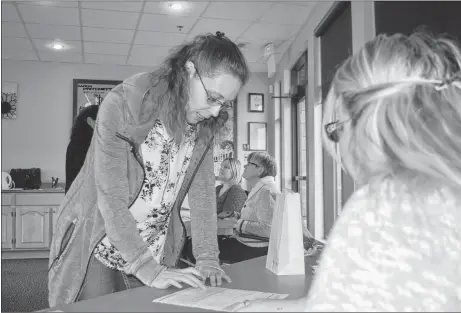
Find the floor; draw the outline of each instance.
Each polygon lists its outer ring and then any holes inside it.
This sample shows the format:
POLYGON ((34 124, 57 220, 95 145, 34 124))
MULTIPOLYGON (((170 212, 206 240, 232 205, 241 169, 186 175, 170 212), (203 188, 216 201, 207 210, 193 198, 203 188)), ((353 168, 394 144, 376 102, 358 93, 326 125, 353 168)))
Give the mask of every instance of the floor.
POLYGON ((2 260, 1 291, 1 312, 29 312, 44 309, 48 307, 48 274, 47 270, 48 264, 48 259, 23 259, 19 260, 2 260))

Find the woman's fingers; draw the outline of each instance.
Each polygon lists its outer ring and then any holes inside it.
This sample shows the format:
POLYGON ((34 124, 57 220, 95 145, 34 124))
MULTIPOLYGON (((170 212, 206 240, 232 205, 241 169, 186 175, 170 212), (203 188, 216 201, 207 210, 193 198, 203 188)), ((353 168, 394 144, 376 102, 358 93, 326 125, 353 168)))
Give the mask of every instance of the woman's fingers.
POLYGON ((211 275, 209 278, 211 286, 215 287, 216 285, 216 275, 211 275))
POLYGON ((185 273, 180 276, 177 277, 176 280, 181 281, 191 286, 196 288, 200 288, 204 290, 206 289, 204 282, 200 280, 195 276, 191 274, 190 274, 185 273))
POLYGON ((170 279, 168 282, 169 284, 174 286, 180 289, 182 289, 182 285, 180 283, 173 279, 170 279))
POLYGON ((189 268, 181 269, 182 274, 183 273, 189 273, 199 277, 205 280, 206 278, 202 273, 193 267, 187 267, 189 268))
POLYGON ((231 279, 227 274, 223 273, 222 276, 223 280, 224 279, 229 283, 233 282, 232 281, 231 279))
POLYGON ((220 274, 217 274, 216 277, 216 282, 218 286, 221 286, 222 284, 222 278, 220 274))

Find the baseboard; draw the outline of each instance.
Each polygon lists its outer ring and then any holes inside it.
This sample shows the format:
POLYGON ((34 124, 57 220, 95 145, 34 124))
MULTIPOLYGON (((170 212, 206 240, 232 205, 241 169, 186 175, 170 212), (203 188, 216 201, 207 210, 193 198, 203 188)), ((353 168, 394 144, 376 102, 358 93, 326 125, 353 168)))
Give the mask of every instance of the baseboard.
POLYGON ((23 250, 25 251, 18 250, 10 251, 6 250, 2 250, 2 254, 1 258, 4 259, 26 259, 45 258, 45 259, 49 258, 49 250, 23 250))

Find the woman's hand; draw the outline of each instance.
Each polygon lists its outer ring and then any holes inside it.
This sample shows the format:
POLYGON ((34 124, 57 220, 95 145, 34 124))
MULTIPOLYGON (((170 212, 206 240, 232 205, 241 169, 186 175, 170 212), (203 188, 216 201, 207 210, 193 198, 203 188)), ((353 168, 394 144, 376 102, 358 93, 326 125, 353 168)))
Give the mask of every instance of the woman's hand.
POLYGON ((161 289, 165 289, 171 286, 174 286, 178 288, 182 288, 182 282, 193 287, 198 288, 205 289, 205 277, 196 269, 192 267, 183 269, 176 269, 172 268, 170 269, 166 269, 159 274, 152 283, 150 287, 153 287, 161 289))
POLYGON ((302 298, 297 300, 284 300, 276 299, 255 300, 251 301, 247 300, 243 302, 238 303, 229 308, 229 311, 236 312, 300 312, 305 310, 305 300, 306 299, 302 298))
POLYGON ((243 220, 237 219, 235 221, 234 220, 233 229, 237 231, 238 233, 240 229, 240 224, 243 223, 243 220))
POLYGON ((228 283, 232 282, 230 278, 219 265, 218 265, 196 264, 196 269, 206 278, 204 279, 209 278, 210 282, 210 285, 214 287, 217 286, 221 286, 222 284, 222 280, 225 279, 228 283))

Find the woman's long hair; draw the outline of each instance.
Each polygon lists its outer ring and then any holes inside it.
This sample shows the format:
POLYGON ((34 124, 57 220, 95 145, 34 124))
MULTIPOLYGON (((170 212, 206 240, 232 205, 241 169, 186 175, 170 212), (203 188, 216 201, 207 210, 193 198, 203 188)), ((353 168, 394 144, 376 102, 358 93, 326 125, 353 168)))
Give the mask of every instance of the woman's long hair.
POLYGON ((71 141, 84 142, 90 142, 93 134, 93 129, 87 122, 87 118, 89 117, 96 121, 99 108, 99 105, 89 105, 81 110, 75 119, 74 123, 71 130, 70 139, 71 141))
MULTIPOLYGON (((457 75, 461 69, 461 53, 457 42, 446 37, 434 36, 424 32, 418 32, 409 36, 398 34, 390 36, 381 34, 366 44, 361 50, 346 61, 336 73, 324 105, 324 125, 336 118, 345 122, 344 136, 339 139, 347 150, 345 154, 341 156, 347 168, 352 170, 353 178, 362 183, 381 180, 386 177, 400 181, 409 186, 434 186, 434 182, 440 182, 444 185, 461 186, 461 87, 459 82, 444 84, 444 81, 457 75)), ((334 155, 335 145, 322 131, 325 147, 334 155)))
MULTIPOLYGON (((153 72, 151 78, 153 87, 160 82, 165 85, 166 89, 162 94, 155 93, 154 102, 158 103, 160 112, 159 116, 167 130, 175 139, 176 142, 181 142, 187 127, 186 111, 189 98, 189 75, 186 69, 186 61, 192 61, 202 76, 213 77, 223 73, 230 74, 238 78, 243 86, 249 80, 249 70, 244 57, 237 45, 220 33, 219 35, 200 35, 190 42, 177 47, 170 51, 170 55, 163 63, 160 68, 153 72)), ((208 130, 208 136, 218 132, 228 119, 228 113, 222 110, 216 118, 212 117, 199 123, 199 128, 208 130)))

